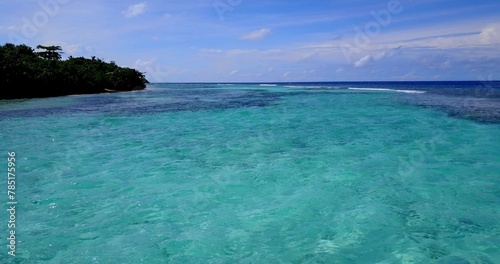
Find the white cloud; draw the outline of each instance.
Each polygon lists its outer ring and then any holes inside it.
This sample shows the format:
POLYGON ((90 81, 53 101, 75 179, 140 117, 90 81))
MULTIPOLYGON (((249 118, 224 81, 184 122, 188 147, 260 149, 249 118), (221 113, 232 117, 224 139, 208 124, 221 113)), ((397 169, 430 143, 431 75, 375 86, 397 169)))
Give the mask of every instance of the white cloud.
MULTIPOLYGON (((447 73, 439 78, 453 78, 453 74, 461 73, 460 78, 474 78, 474 73, 467 77, 467 73, 472 69, 484 70, 495 69, 495 65, 500 59, 499 55, 500 47, 500 24, 484 24, 479 26, 467 27, 462 30, 452 26, 436 31, 429 32, 416 30, 411 34, 401 31, 392 31, 384 32, 383 37, 374 38, 369 47, 349 50, 352 60, 348 62, 341 44, 349 39, 329 39, 325 41, 305 41, 301 43, 291 43, 284 45, 279 49, 222 49, 200 49, 202 57, 216 61, 216 65, 224 68, 227 75, 238 66, 237 62, 244 61, 248 64, 249 69, 261 68, 263 78, 271 78, 284 81, 304 79, 302 72, 306 69, 317 69, 312 73, 307 73, 307 79, 325 79, 338 77, 344 80, 359 78, 359 70, 369 74, 364 77, 377 79, 381 76, 395 80, 406 79, 410 80, 423 79, 432 79, 438 69, 447 73), (288 73, 285 66, 293 62, 298 68, 288 73), (325 66, 330 69, 330 73, 318 66, 325 66), (369 73, 363 69, 369 68, 373 70, 369 73)), ((244 77, 241 72, 231 77, 244 77)))
POLYGON ((496 25, 491 25, 483 29, 479 35, 480 41, 484 44, 499 44, 500 42, 500 24, 494 24, 496 25))
POLYGON ((156 58, 152 58, 154 59, 146 60, 142 60, 140 59, 136 60, 135 65, 138 67, 148 67, 153 66, 156 62, 156 58))
POLYGON ((136 60, 135 64, 135 68, 141 71, 146 73, 146 79, 151 82, 161 82, 170 79, 170 76, 175 75, 179 76, 187 73, 190 71, 189 69, 172 66, 168 66, 160 65, 156 58, 153 58, 149 60, 144 60, 140 59, 136 60))
POLYGON ((352 40, 348 38, 341 40, 331 40, 323 42, 318 42, 304 43, 300 47, 305 53, 313 54, 312 51, 317 50, 322 51, 321 56, 331 58, 325 54, 333 55, 341 48, 344 41, 352 46, 346 50, 342 50, 345 59, 346 54, 355 61, 353 66, 358 67, 362 67, 388 56, 393 57, 403 50, 412 52, 419 50, 418 52, 436 50, 442 52, 454 52, 455 55, 457 49, 468 50, 467 54, 460 54, 460 56, 475 57, 496 57, 500 49, 500 23, 492 23, 494 24, 478 25, 460 27, 452 25, 442 28, 441 27, 427 28, 421 30, 405 31, 385 32, 382 37, 372 39, 369 47, 357 47, 352 40), (384 50, 390 51, 384 54, 384 50), (376 56, 372 54, 379 52, 376 56))
POLYGON ((262 29, 250 32, 246 34, 242 35, 240 39, 250 41, 254 41, 259 40, 267 36, 271 31, 272 30, 268 28, 264 28, 262 29))
POLYGON ((89 53, 95 53, 95 48, 91 46, 88 46, 84 48, 85 51, 89 53))
POLYGON ((440 49, 452 49, 468 47, 469 48, 474 48, 483 47, 489 45, 496 45, 500 44, 500 24, 491 24, 478 30, 477 29, 471 32, 461 32, 457 31, 452 34, 446 34, 439 36, 431 36, 425 37, 425 35, 421 38, 411 40, 401 41, 395 44, 405 47, 430 47, 440 49))
POLYGON ((71 55, 78 53, 80 51, 81 47, 79 44, 69 44, 71 45, 64 46, 63 49, 65 52, 71 55))
POLYGON ((144 13, 146 8, 147 4, 146 2, 142 2, 134 5, 130 5, 127 10, 123 11, 122 13, 125 17, 129 18, 137 16, 144 13))
POLYGON ((201 52, 212 53, 220 53, 223 51, 220 49, 200 49, 201 52))
POLYGON ((16 31, 20 30, 20 27, 12 26, 0 26, 0 32, 5 33, 9 32, 10 31, 16 31))
POLYGON ((361 67, 365 66, 370 62, 372 61, 372 57, 371 55, 367 55, 365 56, 354 63, 354 66, 357 67, 361 67))
POLYGON ((381 52, 375 55, 374 58, 375 60, 379 60, 385 57, 387 53, 384 51, 382 52, 381 52))
POLYGON ((62 50, 63 53, 69 55, 73 56, 76 55, 85 55, 81 53, 88 53, 93 50, 89 50, 85 47, 81 47, 83 46, 80 44, 72 44, 60 41, 46 41, 41 45, 48 46, 60 46, 62 50))
POLYGON ((354 66, 358 68, 361 67, 368 65, 368 64, 379 60, 385 57, 386 56, 386 52, 384 51, 373 56, 371 55, 367 55, 363 57, 354 63, 354 66))
POLYGON ((417 70, 413 70, 409 72, 400 77, 401 80, 407 80, 405 81, 412 80, 418 79, 418 75, 416 71, 417 70))
POLYGON ((149 81, 154 82, 159 82, 159 81, 167 79, 168 75, 165 70, 160 67, 155 58, 152 59, 148 60, 142 60, 140 59, 136 60, 135 64, 138 69, 144 72, 146 72, 147 76, 146 77, 149 81))
POLYGON ((233 75, 239 72, 238 70, 234 70, 230 72, 230 75, 233 75))

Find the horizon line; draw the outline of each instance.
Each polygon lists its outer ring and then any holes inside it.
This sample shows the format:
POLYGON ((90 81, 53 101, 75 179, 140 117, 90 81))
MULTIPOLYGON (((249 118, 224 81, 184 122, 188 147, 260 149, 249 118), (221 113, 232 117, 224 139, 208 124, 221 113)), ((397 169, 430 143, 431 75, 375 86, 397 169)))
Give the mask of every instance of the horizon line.
POLYGON ((272 82, 274 81, 264 82, 213 82, 215 81, 204 82, 150 82, 147 84, 161 84, 165 83, 176 84, 277 84, 300 83, 365 83, 369 82, 373 83, 375 82, 384 83, 388 83, 392 82, 394 83, 399 82, 397 83, 409 82, 407 83, 414 82, 435 82, 433 83, 442 82, 477 82, 481 83, 496 82, 500 82, 500 80, 424 80, 402 81, 382 81, 377 81, 292 81, 288 82, 284 81, 272 82))

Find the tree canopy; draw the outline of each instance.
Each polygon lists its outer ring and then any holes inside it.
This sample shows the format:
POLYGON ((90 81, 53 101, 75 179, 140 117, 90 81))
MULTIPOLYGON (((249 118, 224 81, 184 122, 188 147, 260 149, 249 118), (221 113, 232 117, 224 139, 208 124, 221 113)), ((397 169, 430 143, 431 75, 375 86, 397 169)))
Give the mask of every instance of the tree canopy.
POLYGON ((140 90, 145 88, 148 82, 145 78, 144 74, 134 69, 118 66, 113 62, 109 63, 96 58, 72 57, 62 60, 61 55, 62 51, 60 46, 37 46, 38 52, 26 45, 16 45, 8 43, 0 47, 0 99, 32 98, 58 96, 77 94, 84 94, 140 90))
POLYGON ((61 60, 62 56, 61 57, 62 49, 60 46, 45 46, 39 45, 38 44, 37 49, 42 49, 43 51, 36 52, 39 56, 45 59, 50 60, 61 60))

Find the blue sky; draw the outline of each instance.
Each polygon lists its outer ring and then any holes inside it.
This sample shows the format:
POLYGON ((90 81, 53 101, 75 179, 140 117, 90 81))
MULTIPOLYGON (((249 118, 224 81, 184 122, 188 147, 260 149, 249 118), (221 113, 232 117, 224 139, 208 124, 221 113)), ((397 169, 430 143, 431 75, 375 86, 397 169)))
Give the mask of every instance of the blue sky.
POLYGON ((62 46, 66 55, 89 57, 93 56, 144 72, 150 82, 291 82, 295 81, 442 80, 481 80, 500 79, 500 0, 467 1, 463 0, 336 0, 323 1, 263 0, 148 0, 144 1, 64 0, 0 0, 0 43, 26 44, 33 47, 39 44, 62 46))

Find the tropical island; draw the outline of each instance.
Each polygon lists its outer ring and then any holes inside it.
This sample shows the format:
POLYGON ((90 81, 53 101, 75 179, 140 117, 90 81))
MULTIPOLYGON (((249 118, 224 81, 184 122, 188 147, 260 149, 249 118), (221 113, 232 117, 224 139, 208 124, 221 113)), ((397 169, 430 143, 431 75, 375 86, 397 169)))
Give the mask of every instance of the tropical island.
POLYGON ((89 94, 143 90, 148 82, 145 78, 144 74, 134 69, 117 66, 115 62, 107 62, 94 58, 74 57, 70 56, 66 59, 62 59, 62 50, 60 46, 37 46, 36 50, 24 44, 18 45, 8 43, 0 47, 0 99, 40 98, 78 94, 89 94))

